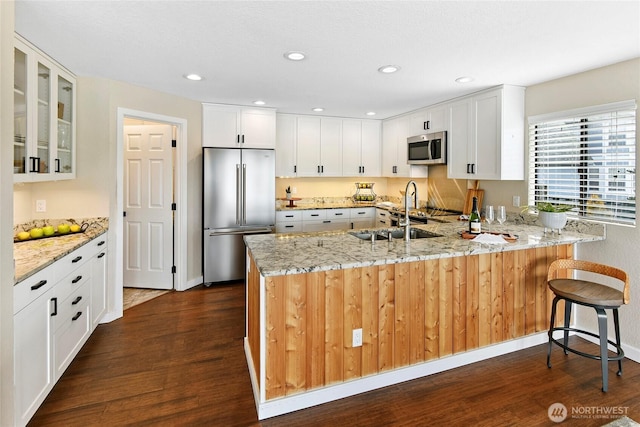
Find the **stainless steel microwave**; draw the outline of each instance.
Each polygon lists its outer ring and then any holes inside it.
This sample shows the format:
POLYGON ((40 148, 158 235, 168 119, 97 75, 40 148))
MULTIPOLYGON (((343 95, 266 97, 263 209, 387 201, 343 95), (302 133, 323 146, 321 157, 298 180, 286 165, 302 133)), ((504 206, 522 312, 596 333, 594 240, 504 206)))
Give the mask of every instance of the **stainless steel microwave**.
POLYGON ((408 153, 408 164, 424 165, 439 164, 446 164, 447 150, 447 131, 438 132, 414 136, 407 139, 408 153))

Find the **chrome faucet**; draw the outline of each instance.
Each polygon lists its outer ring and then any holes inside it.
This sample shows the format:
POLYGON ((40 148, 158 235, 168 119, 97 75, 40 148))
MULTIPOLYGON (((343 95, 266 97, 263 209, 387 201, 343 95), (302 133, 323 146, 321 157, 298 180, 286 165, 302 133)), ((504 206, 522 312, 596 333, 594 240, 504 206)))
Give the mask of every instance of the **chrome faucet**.
POLYGON ((414 180, 410 180, 407 184, 405 191, 405 215, 404 222, 400 222, 398 226, 404 227, 404 241, 410 241, 410 230, 409 207, 409 203, 407 203, 408 199, 409 192, 409 188, 413 183, 414 191, 414 203, 417 209, 418 199, 417 189, 417 185, 414 180))

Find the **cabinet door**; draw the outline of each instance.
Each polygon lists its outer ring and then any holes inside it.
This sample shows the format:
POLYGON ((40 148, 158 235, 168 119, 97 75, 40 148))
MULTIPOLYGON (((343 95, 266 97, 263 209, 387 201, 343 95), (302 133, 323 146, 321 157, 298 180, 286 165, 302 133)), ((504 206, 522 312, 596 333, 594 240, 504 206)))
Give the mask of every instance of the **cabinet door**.
POLYGON ((397 144, 396 135, 398 127, 398 119, 391 119, 383 122, 382 127, 382 157, 381 161, 382 169, 382 177, 393 177, 397 176, 396 172, 397 158, 397 144))
POLYGON ((337 177, 342 176, 342 119, 332 118, 321 118, 320 143, 320 150, 321 158, 320 167, 320 172, 322 176, 333 177, 337 177))
POLYGON ((55 121, 56 129, 56 139, 53 171, 56 175, 56 179, 71 178, 75 178, 75 166, 76 160, 75 143, 76 139, 75 130, 75 101, 76 97, 74 85, 74 79, 66 73, 60 71, 57 76, 57 117, 55 121))
POLYGON ((362 120, 361 153, 362 175, 369 177, 379 177, 381 174, 381 121, 366 120, 362 120))
POLYGON ((106 312, 107 306, 107 267, 107 249, 106 240, 102 239, 97 243, 102 250, 92 258, 91 263, 91 329, 93 330, 99 323, 106 312))
POLYGON ((359 120, 345 120, 342 121, 342 169, 343 175, 348 177, 362 175, 362 161, 362 122, 359 120))
POLYGON ((203 147, 228 147, 233 148, 239 146, 240 114, 239 108, 234 106, 223 106, 207 104, 203 104, 202 123, 203 121, 202 138, 202 143, 203 147))
POLYGON ((412 113, 409 117, 407 132, 407 136, 413 136, 423 134, 431 131, 426 129, 425 128, 425 123, 429 121, 429 116, 427 110, 419 110, 419 111, 412 113))
POLYGON ((296 116, 283 114, 278 114, 276 121, 276 176, 296 176, 296 116))
POLYGON ((427 131, 428 133, 441 131, 448 130, 447 121, 447 106, 440 106, 428 110, 428 124, 429 128, 427 131))
POLYGON ((27 174, 27 147, 28 125, 31 121, 28 117, 29 113, 32 108, 31 99, 28 95, 28 57, 26 49, 17 42, 14 51, 14 138, 13 147, 14 159, 13 163, 14 179, 19 180, 27 174))
POLYGON ((48 291, 14 315, 14 357, 15 399, 15 408, 17 424, 26 425, 52 388, 54 383, 52 368, 51 317, 55 303, 51 301, 52 291, 48 291))
POLYGON ((276 116, 274 110, 258 109, 242 109, 241 116, 241 134, 240 138, 242 148, 257 148, 272 149, 276 147, 276 116))
POLYGON ((471 145, 473 150, 472 155, 475 165, 474 178, 479 179, 500 179, 500 154, 501 134, 500 127, 501 105, 501 90, 489 92, 473 98, 473 110, 475 114, 473 119, 475 139, 471 145))
POLYGON ((453 103, 449 106, 448 154, 448 178, 461 178, 465 179, 473 176, 469 165, 473 162, 469 160, 472 156, 471 152, 471 116, 472 104, 470 99, 466 99, 453 103))
POLYGON ((401 177, 411 177, 411 169, 409 164, 407 163, 408 159, 408 153, 407 138, 412 135, 409 134, 410 130, 410 117, 402 117, 398 119, 398 124, 396 130, 396 168, 397 172, 396 176, 401 177))
POLYGON ((320 167, 320 118, 316 117, 311 117, 301 116, 297 118, 297 135, 296 154, 297 176, 301 177, 318 176, 320 167))

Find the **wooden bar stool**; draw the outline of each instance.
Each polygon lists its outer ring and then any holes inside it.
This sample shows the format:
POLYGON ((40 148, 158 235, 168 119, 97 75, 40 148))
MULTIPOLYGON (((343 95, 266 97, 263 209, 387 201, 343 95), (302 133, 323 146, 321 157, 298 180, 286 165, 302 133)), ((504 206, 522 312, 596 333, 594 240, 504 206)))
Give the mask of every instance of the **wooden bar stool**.
POLYGON ((550 356, 553 342, 563 348, 565 355, 569 351, 582 356, 601 361, 602 373, 602 391, 606 392, 608 388, 608 361, 618 361, 618 377, 622 374, 622 361, 624 353, 620 345, 620 337, 618 311, 619 306, 629 303, 629 282, 627 274, 623 270, 593 262, 568 259, 555 260, 550 266, 548 273, 548 286, 556 295, 552 303, 547 360, 547 365, 551 369, 550 356), (599 334, 575 328, 570 327, 571 312, 573 303, 594 308, 598 317, 599 334), (564 270, 581 270, 615 278, 624 283, 622 291, 609 286, 585 280, 558 278, 558 272, 564 270), (570 331, 589 335, 600 339, 600 355, 585 353, 568 347, 568 337, 570 331), (556 306, 559 300, 565 300, 564 327, 555 327, 556 306), (607 317, 605 309, 612 309, 613 314, 616 342, 608 340, 607 317), (553 331, 564 331, 563 343, 553 338, 553 331), (617 355, 612 357, 608 357, 608 342, 615 347, 617 355))

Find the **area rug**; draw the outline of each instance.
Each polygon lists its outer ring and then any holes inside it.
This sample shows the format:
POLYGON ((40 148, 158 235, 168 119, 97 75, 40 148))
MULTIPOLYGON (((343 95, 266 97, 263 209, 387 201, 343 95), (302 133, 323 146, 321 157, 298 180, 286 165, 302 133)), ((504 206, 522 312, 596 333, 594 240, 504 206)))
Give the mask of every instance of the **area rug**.
POLYGON ((123 310, 127 310, 127 309, 140 304, 149 301, 170 291, 164 290, 143 289, 135 288, 123 288, 123 310))

